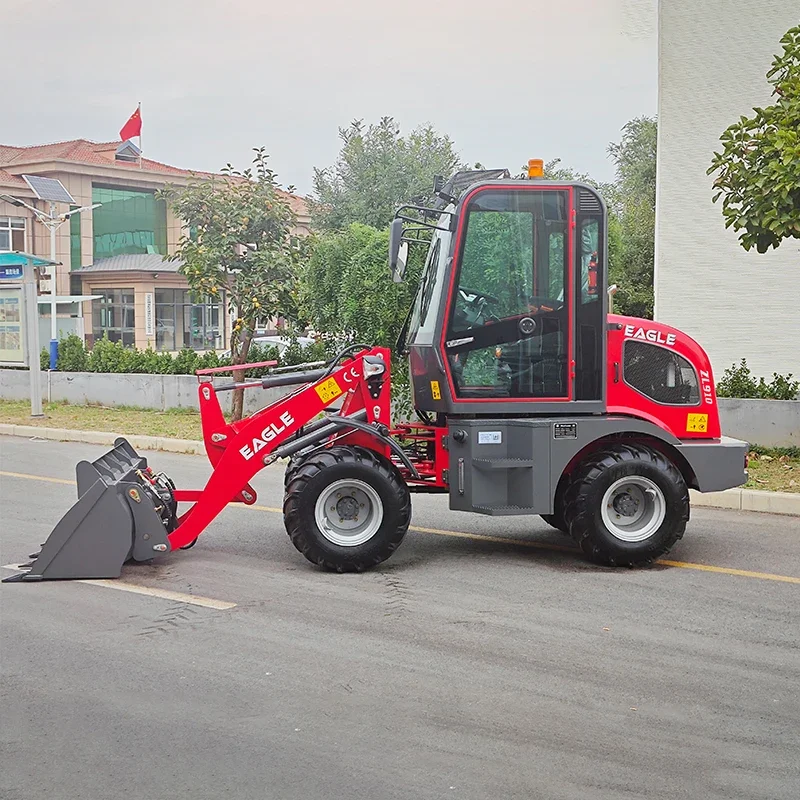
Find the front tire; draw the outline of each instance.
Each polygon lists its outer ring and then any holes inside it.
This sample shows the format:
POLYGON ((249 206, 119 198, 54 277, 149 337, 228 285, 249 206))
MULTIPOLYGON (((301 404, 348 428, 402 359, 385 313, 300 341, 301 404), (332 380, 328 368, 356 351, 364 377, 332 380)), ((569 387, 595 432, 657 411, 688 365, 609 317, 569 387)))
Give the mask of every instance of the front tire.
POLYGON ((583 465, 577 469, 565 495, 564 517, 571 535, 584 553, 593 561, 610 566, 645 566, 665 553, 682 537, 689 517, 689 498, 687 486, 680 472, 672 462, 661 453, 649 447, 637 444, 612 446, 591 454, 583 465))
POLYGON ((335 447, 313 454, 300 462, 289 474, 284 503, 284 519, 286 530, 296 548, 310 561, 329 570, 340 572, 359 572, 375 566, 390 557, 405 536, 410 521, 411 505, 408 488, 397 470, 390 462, 365 448, 335 447))

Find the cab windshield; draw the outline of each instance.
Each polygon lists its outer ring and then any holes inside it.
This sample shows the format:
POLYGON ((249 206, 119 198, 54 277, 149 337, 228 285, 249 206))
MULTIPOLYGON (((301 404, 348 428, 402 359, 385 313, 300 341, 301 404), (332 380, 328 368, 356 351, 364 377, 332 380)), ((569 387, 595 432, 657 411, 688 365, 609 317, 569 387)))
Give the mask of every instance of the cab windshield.
MULTIPOLYGON (((411 313, 407 338, 407 344, 426 345, 433 345, 436 313, 441 297, 446 261, 449 255, 450 231, 436 229, 432 238, 420 280, 420 284, 411 313)), ((450 216, 448 212, 440 216, 439 227, 449 227, 450 216)), ((453 211, 451 205, 446 211, 453 211)))

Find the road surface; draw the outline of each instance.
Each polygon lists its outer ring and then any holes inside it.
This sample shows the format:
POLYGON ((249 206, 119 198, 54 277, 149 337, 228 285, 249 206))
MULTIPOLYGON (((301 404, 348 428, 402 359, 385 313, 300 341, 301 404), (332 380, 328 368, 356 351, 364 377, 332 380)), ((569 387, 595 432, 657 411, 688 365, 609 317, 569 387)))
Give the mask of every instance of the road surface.
MULTIPOLYGON (((395 557, 370 574, 340 576, 319 572, 296 552, 282 528, 282 469, 273 466, 256 479, 259 509, 228 508, 190 551, 169 554, 151 565, 126 566, 118 587, 153 593, 139 594, 83 583, 3 584, 2 589, 2 685, 0 797, 20 799, 142 800, 244 798, 275 800, 430 798, 586 800, 674 798, 796 800, 800 794, 800 523, 796 518, 696 509, 683 540, 662 563, 648 570, 604 569, 588 564, 538 518, 489 518, 450 512, 443 496, 415 497, 412 529, 395 557)), ((103 447, 2 437, 0 441, 0 511, 2 564, 19 563, 33 552, 74 499, 74 463, 101 455, 103 447)), ((151 453, 149 462, 187 488, 201 488, 210 470, 204 458, 151 453)))

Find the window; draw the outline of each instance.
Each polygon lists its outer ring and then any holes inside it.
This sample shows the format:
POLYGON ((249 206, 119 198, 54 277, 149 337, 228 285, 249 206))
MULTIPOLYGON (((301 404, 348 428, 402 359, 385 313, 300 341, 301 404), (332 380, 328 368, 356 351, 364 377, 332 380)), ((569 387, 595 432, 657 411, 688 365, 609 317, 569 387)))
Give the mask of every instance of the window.
POLYGON ((599 283, 598 279, 599 263, 599 223, 597 219, 582 219, 580 233, 581 271, 581 304, 594 302, 598 300, 599 283))
MULTIPOLYGON (((70 234, 70 269, 72 270, 81 268, 82 251, 81 238, 81 213, 75 213, 69 218, 70 234)), ((71 210, 77 209, 79 207, 72 205, 71 210)))
MULTIPOLYGON (((432 242, 422 274, 418 293, 412 311, 409 325, 408 338, 408 343, 427 344, 432 344, 432 334, 424 337, 419 336, 421 329, 429 326, 425 326, 431 309, 433 297, 441 276, 440 261, 441 239, 437 237, 432 242)), ((437 299, 441 295, 436 291, 437 299)))
POLYGON ((111 341, 121 341, 123 345, 131 347, 135 346, 135 323, 134 288, 112 289, 98 289, 92 288, 92 295, 101 295, 100 299, 93 301, 93 333, 96 340, 102 338, 105 333, 111 341))
POLYGON ((190 292, 182 289, 155 289, 156 350, 177 351, 185 347, 197 350, 223 349, 225 345, 225 302, 224 295, 218 302, 194 303, 190 292))
POLYGON ((477 193, 467 208, 466 232, 461 254, 455 295, 452 299, 447 348, 457 394, 462 397, 557 398, 568 397, 567 360, 569 310, 565 301, 569 267, 567 256, 567 192, 552 190, 501 191, 489 190, 477 193))
POLYGON ((25 218, 9 217, 0 217, 0 252, 25 251, 25 236, 26 222, 25 218))
POLYGON ((166 207, 164 202, 156 199, 153 192, 104 186, 94 184, 92 192, 92 201, 103 205, 93 211, 94 260, 124 254, 156 253, 167 256, 166 239, 166 207))
MULTIPOLYGON (((604 250, 602 216, 585 216, 581 214, 578 218, 578 235, 575 302, 576 308, 576 351, 575 396, 577 400, 602 400, 603 380, 604 312, 604 295, 605 291, 603 258, 604 250)), ((587 189, 581 189, 582 206, 592 199, 587 189)), ((597 210, 601 212, 600 201, 596 200, 597 210)))
POLYGON ((687 360, 675 352, 653 344, 636 341, 626 341, 624 346, 623 361, 623 375, 625 382, 642 394, 659 403, 670 405, 696 405, 700 403, 699 384, 694 368, 687 360))

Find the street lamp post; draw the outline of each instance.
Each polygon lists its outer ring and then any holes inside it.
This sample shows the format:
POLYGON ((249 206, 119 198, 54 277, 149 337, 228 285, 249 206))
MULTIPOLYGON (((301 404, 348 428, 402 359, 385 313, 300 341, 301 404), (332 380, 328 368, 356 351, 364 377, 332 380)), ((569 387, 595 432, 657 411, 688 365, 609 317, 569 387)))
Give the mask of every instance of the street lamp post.
POLYGON ((42 210, 36 208, 15 197, 9 195, 1 194, 0 199, 14 206, 27 208, 50 232, 50 261, 54 263, 51 269, 51 301, 50 305, 51 317, 50 364, 51 371, 56 369, 58 350, 58 342, 56 272, 56 232, 61 225, 68 221, 71 216, 100 207, 99 203, 77 208, 62 214, 57 214, 54 201, 49 203, 49 214, 45 214, 42 210))

